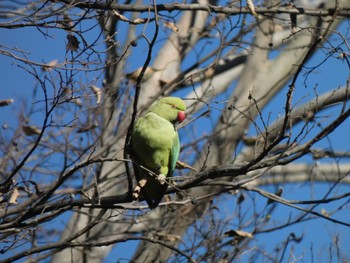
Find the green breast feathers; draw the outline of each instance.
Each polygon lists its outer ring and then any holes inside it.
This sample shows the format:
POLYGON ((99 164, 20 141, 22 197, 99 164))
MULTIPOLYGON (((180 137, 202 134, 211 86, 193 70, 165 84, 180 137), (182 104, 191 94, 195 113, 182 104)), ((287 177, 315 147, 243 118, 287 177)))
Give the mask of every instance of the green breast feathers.
POLYGON ((184 103, 180 98, 172 97, 166 97, 161 99, 156 103, 152 105, 146 113, 136 121, 131 139, 132 153, 134 161, 134 172, 142 195, 151 209, 156 208, 167 190, 168 183, 166 178, 171 177, 175 168, 180 149, 180 144, 178 134, 175 125, 183 121, 185 117, 185 113, 186 107, 184 103))

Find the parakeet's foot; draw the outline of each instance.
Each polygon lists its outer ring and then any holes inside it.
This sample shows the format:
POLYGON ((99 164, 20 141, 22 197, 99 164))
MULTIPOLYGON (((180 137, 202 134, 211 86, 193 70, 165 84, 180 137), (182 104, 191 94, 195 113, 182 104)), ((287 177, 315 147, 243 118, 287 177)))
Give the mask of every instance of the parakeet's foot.
POLYGON ((163 174, 159 174, 157 177, 157 178, 161 185, 162 183, 162 186, 165 182, 166 176, 163 174))
POLYGON ((141 189, 142 188, 144 187, 147 181, 146 179, 143 179, 139 181, 137 185, 134 189, 133 192, 133 197, 135 200, 139 198, 141 189))

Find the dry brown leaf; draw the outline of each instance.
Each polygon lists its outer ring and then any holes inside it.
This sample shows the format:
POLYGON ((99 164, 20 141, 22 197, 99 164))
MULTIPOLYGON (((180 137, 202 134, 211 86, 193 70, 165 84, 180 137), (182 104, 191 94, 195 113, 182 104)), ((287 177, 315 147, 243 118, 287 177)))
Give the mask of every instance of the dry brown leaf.
POLYGON ((9 201, 9 204, 17 204, 17 199, 19 195, 19 190, 18 192, 17 188, 14 188, 9 201))
POLYGON ((133 20, 131 20, 126 17, 118 12, 114 9, 115 10, 112 10, 114 15, 121 20, 125 22, 127 22, 133 24, 143 24, 147 22, 147 19, 139 18, 137 18, 133 20))
POLYGON ((47 64, 42 67, 43 72, 44 71, 48 71, 52 70, 53 67, 57 65, 58 61, 56 58, 55 60, 53 60, 47 63, 47 64))
POLYGON ((72 92, 72 89, 67 87, 64 87, 63 90, 63 94, 66 96, 71 96, 72 92))
POLYGON ((214 67, 211 66, 207 68, 204 72, 204 77, 205 79, 209 79, 213 77, 215 75, 215 71, 214 67))
POLYGON ((253 234, 251 233, 239 230, 230 230, 226 232, 225 231, 225 236, 232 237, 238 237, 249 238, 253 238, 253 234))
MULTIPOLYGON (((126 74, 126 77, 130 80, 134 82, 136 82, 142 70, 142 67, 141 67, 130 73, 126 74)), ((155 70, 149 67, 145 70, 144 75, 142 81, 142 82, 146 81, 152 77, 155 71, 155 70)))
POLYGON ((12 99, 8 99, 4 100, 0 100, 0 107, 8 106, 10 104, 14 102, 14 100, 12 99))
POLYGON ((156 236, 157 236, 159 240, 173 242, 179 241, 182 238, 178 235, 168 234, 156 234, 156 236))
POLYGON ((65 87, 63 91, 63 93, 65 96, 65 100, 69 101, 70 102, 75 104, 80 107, 81 106, 83 105, 83 101, 78 97, 76 97, 74 96, 71 88, 65 87))
POLYGON ((72 100, 71 101, 75 104, 80 107, 83 105, 83 101, 81 99, 77 98, 72 98, 72 100))
POLYGON ((179 30, 175 23, 168 21, 164 21, 163 25, 165 25, 163 26, 170 29, 174 32, 178 32, 179 30))
POLYGON ((245 145, 249 146, 253 146, 255 145, 257 141, 257 137, 253 136, 249 137, 245 135, 244 135, 242 139, 242 141, 243 141, 245 145))
POLYGON ((96 97, 96 101, 97 105, 99 105, 101 101, 102 97, 102 90, 99 88, 93 85, 91 86, 90 87, 94 93, 96 97))
POLYGON ((143 24, 148 20, 141 18, 137 18, 134 20, 130 22, 133 24, 143 24))
POLYGON ((112 10, 113 14, 121 20, 126 22, 130 22, 130 20, 126 17, 115 10, 112 10))
POLYGON ((329 211, 328 213, 326 209, 321 209, 321 214, 326 217, 330 217, 329 211))
POLYGON ((66 50, 69 51, 77 51, 79 48, 79 43, 80 43, 77 38, 78 37, 76 37, 72 34, 68 34, 67 37, 68 42, 66 46, 66 50))
POLYGON ((251 13, 254 17, 258 17, 257 13, 255 11, 255 7, 252 0, 248 0, 246 1, 247 3, 248 9, 249 9, 251 13))
POLYGON ((25 134, 25 135, 30 136, 39 135, 41 132, 42 131, 38 128, 32 125, 24 125, 23 124, 22 129, 25 134))
POLYGON ((69 29, 73 28, 74 25, 70 17, 65 13, 64 15, 63 13, 63 17, 64 21, 61 21, 61 23, 64 28, 69 29))

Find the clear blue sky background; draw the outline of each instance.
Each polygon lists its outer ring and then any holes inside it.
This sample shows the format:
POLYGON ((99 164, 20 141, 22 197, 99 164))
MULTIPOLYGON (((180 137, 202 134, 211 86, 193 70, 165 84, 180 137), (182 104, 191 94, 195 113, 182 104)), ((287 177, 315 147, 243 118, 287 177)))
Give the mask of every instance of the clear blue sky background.
MULTIPOLYGON (((269 245, 271 239, 283 241, 288 234, 294 232, 298 237, 304 232, 303 247, 296 243, 294 252, 296 256, 304 256, 304 262, 311 261, 310 254, 310 245, 314 244, 313 250, 320 258, 314 258, 315 262, 328 262, 329 246, 335 236, 340 233, 340 245, 343 250, 350 258, 349 246, 350 242, 349 233, 349 228, 333 224, 321 219, 311 221, 294 226, 278 232, 268 234, 269 240, 264 239, 264 234, 258 237, 257 245, 265 247, 267 250, 272 249, 269 245)), ((8 47, 12 48, 17 47, 28 52, 28 59, 40 62, 46 63, 56 59, 63 61, 65 57, 66 47, 66 32, 54 30, 49 32, 53 38, 45 38, 34 28, 12 30, 0 29, 1 38, 0 43, 2 49, 8 47)), ((17 127, 17 119, 15 114, 21 107, 21 101, 30 101, 36 81, 15 64, 13 59, 0 55, 0 77, 2 81, 0 99, 14 98, 15 103, 7 107, 0 108, 0 125, 7 124, 13 127, 17 127)), ((296 102, 307 94, 311 94, 303 102, 314 96, 313 89, 316 85, 319 94, 345 84, 349 74, 349 69, 344 61, 334 58, 315 70, 315 74, 311 74, 305 87, 302 75, 298 84, 293 101, 296 102)), ((310 190, 314 190, 315 198, 322 198, 329 188, 328 184, 321 184, 312 189, 309 184, 295 186, 291 185, 285 188, 284 197, 292 199, 309 199, 311 194, 310 190)), ((350 121, 346 121, 330 138, 331 146, 340 150, 350 150, 350 146, 348 138, 350 121)), ((285 92, 281 92, 264 110, 265 117, 271 113, 273 119, 283 112, 285 97, 285 92)), ((116 258, 128 258, 135 247, 136 242, 130 242, 119 245, 105 261, 114 263, 116 258)), ((271 219, 280 223, 288 215, 296 210, 280 206, 278 209, 280 217, 271 219)), ((221 211, 234 210, 235 208, 231 198, 227 198, 220 206, 221 211)), ((313 66, 323 59, 325 55, 324 51, 320 51, 307 65, 313 66)), ((335 217, 349 222, 349 210, 347 205, 347 209, 335 217)), ((258 199, 261 211, 267 200, 252 193, 246 194, 258 199)), ((336 193, 340 194, 349 191, 349 186, 339 187, 336 193)), ((328 110, 326 114, 337 114, 340 108, 328 110)), ((343 33, 347 31, 348 23, 344 23, 340 29, 343 33)), ((329 141, 325 140, 318 146, 329 147, 329 141)), ((31 121, 40 126, 42 119, 38 118, 31 121)), ((321 206, 331 211, 335 204, 321 206)), ((235 228, 236 223, 233 219, 231 227, 235 228)), ((268 187, 267 190, 274 191, 274 187, 268 187)), ((128 71, 137 68, 139 64, 134 68, 128 67, 128 71)), ((86 35, 88 41, 94 37, 86 35)), ((139 54, 135 53, 135 56, 141 56, 145 53, 139 54)), ((218 212, 218 217, 222 216, 221 212, 218 212)))

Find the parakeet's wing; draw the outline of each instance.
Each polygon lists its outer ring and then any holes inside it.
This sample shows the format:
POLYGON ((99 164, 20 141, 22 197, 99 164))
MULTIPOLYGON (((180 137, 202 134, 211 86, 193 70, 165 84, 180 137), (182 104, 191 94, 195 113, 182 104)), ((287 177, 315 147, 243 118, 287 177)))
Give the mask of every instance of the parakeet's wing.
POLYGON ((171 177, 175 169, 177 160, 178 160, 180 149, 180 143, 179 138, 177 133, 176 136, 174 136, 172 149, 171 150, 169 164, 169 171, 167 177, 171 177))

